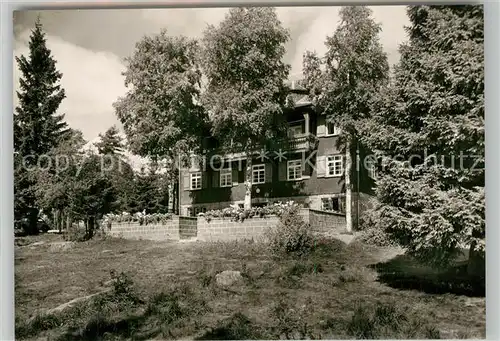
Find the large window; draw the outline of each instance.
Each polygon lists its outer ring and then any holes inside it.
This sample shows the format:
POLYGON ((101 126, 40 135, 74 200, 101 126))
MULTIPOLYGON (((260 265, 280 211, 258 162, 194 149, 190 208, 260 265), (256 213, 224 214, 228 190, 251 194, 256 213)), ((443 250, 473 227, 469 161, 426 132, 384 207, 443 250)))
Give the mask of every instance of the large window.
POLYGON ((225 168, 227 169, 222 169, 220 172, 220 187, 231 187, 232 185, 232 172, 231 168, 225 168))
POLYGON ((201 172, 197 172, 195 173, 191 173, 190 176, 190 189, 193 190, 197 190, 202 188, 202 179, 201 172))
POLYGON ((287 162, 287 179, 290 180, 300 180, 302 177, 302 164, 301 160, 292 160, 287 162))
POLYGON ((333 155, 331 156, 327 156, 326 162, 327 162, 326 168, 327 174, 327 176, 341 176, 343 172, 343 159, 342 155, 333 155))
POLYGON ((263 164, 259 165, 256 165, 252 166, 252 183, 255 184, 260 184, 265 183, 265 165, 263 164))

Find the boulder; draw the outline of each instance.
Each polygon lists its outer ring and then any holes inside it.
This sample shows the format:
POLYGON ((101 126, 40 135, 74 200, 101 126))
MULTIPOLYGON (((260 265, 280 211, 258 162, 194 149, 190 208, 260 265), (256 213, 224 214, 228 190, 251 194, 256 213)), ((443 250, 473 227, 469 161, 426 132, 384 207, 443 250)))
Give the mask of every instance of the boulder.
POLYGON ((241 283, 243 280, 243 278, 240 272, 241 271, 235 271, 227 270, 220 273, 215 276, 217 285, 223 287, 228 287, 238 283, 241 283))

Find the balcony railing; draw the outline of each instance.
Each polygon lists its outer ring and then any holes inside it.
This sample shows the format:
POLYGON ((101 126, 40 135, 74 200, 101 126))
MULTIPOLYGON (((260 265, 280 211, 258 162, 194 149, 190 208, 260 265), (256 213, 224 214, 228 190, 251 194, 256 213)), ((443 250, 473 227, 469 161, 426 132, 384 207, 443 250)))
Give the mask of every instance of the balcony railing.
POLYGON ((277 142, 277 148, 280 148, 284 150, 291 151, 311 150, 316 148, 317 143, 318 139, 313 133, 309 133, 307 134, 302 134, 296 135, 287 139, 282 140, 277 142))
MULTIPOLYGON (((272 150, 276 151, 280 150, 285 151, 308 151, 312 150, 316 148, 318 142, 318 138, 312 133, 306 134, 299 134, 289 138, 275 141, 272 141, 266 150, 272 150)), ((233 157, 237 157, 244 156, 244 149, 236 144, 233 144, 229 149, 224 152, 221 148, 203 148, 203 154, 207 155, 211 155, 224 154, 229 155, 233 157)), ((260 153, 260 150, 256 149, 254 153, 256 154, 260 153)))

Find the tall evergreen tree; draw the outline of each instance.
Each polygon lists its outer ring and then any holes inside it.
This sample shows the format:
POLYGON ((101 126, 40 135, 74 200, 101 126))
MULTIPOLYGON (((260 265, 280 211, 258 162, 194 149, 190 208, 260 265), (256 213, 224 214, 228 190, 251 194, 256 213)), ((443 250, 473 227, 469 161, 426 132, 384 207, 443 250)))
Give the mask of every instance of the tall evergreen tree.
POLYGON ((247 154, 245 183, 246 189, 244 204, 246 208, 251 206, 252 181, 251 176, 252 159, 251 154, 256 148, 261 148, 283 130, 284 126, 283 108, 286 100, 285 81, 288 77, 290 66, 284 63, 285 45, 289 38, 289 33, 278 19, 275 9, 266 7, 233 8, 218 27, 209 26, 204 35, 204 52, 203 65, 208 81, 208 85, 203 97, 203 101, 209 113, 212 132, 226 151, 231 151, 234 143, 247 154))
POLYGON ((96 142, 95 145, 98 150, 99 154, 110 155, 119 155, 123 153, 123 138, 119 135, 119 131, 116 126, 112 126, 103 134, 99 134, 100 141, 96 142))
POLYGON ((401 46, 401 59, 396 68, 394 82, 387 91, 382 92, 374 107, 374 116, 360 125, 362 139, 379 157, 381 162, 377 190, 377 195, 380 205, 374 212, 374 223, 388 232, 392 237, 420 259, 435 264, 447 265, 463 247, 470 247, 472 264, 478 259, 480 266, 485 244, 484 160, 484 26, 482 5, 462 6, 410 6, 407 11, 412 24, 408 28, 409 42, 401 46))
POLYGON ((325 44, 328 49, 324 59, 318 57, 315 53, 307 52, 304 57, 304 64, 305 84, 311 90, 310 94, 320 111, 327 116, 327 121, 332 122, 341 128, 342 134, 340 141, 346 152, 345 168, 346 210, 347 230, 352 230, 351 202, 352 182, 352 158, 358 139, 356 123, 360 118, 369 117, 371 113, 370 104, 374 97, 387 82, 389 77, 389 67, 386 55, 379 40, 381 26, 374 21, 371 10, 364 6, 348 6, 341 8, 340 13, 341 21, 333 35, 327 38, 325 44), (324 71, 321 70, 324 63, 324 71))
POLYGON ((67 134, 68 129, 66 124, 63 120, 64 116, 56 113, 66 94, 59 83, 62 75, 56 68, 56 62, 46 44, 46 39, 39 19, 38 18, 30 37, 28 59, 24 56, 16 57, 17 63, 22 75, 19 81, 20 89, 17 93, 19 104, 15 111, 14 118, 14 150, 16 154, 15 161, 15 214, 18 218, 29 213, 29 233, 36 233, 36 222, 38 214, 38 209, 36 205, 35 186, 34 178, 30 175, 28 169, 38 166, 40 156, 45 154, 58 145, 67 134))

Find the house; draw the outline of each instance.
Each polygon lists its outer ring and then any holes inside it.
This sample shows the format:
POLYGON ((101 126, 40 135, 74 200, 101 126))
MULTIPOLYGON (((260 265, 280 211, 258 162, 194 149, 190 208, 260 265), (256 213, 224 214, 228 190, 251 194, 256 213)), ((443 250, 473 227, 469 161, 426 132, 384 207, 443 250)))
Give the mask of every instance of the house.
MULTIPOLYGON (((345 151, 339 138, 340 130, 335 125, 328 123, 325 116, 318 113, 312 103, 308 100, 304 89, 292 86, 291 91, 294 102, 293 108, 286 113, 288 124, 288 138, 278 141, 268 150, 255 151, 252 163, 252 206, 261 206, 280 201, 284 202, 292 200, 310 209, 346 213, 344 169, 345 169, 345 151)), ((245 192, 245 184, 246 158, 245 154, 236 152, 224 155, 217 149, 217 142, 208 137, 204 143, 202 155, 194 158, 189 168, 181 169, 179 199, 181 215, 193 216, 209 210, 226 208, 235 204, 243 207, 245 192)), ((352 216, 353 226, 357 225, 362 207, 366 206, 374 184, 373 170, 359 165, 359 148, 355 145, 352 152, 352 216), (358 165, 354 164, 358 158, 358 165)))

